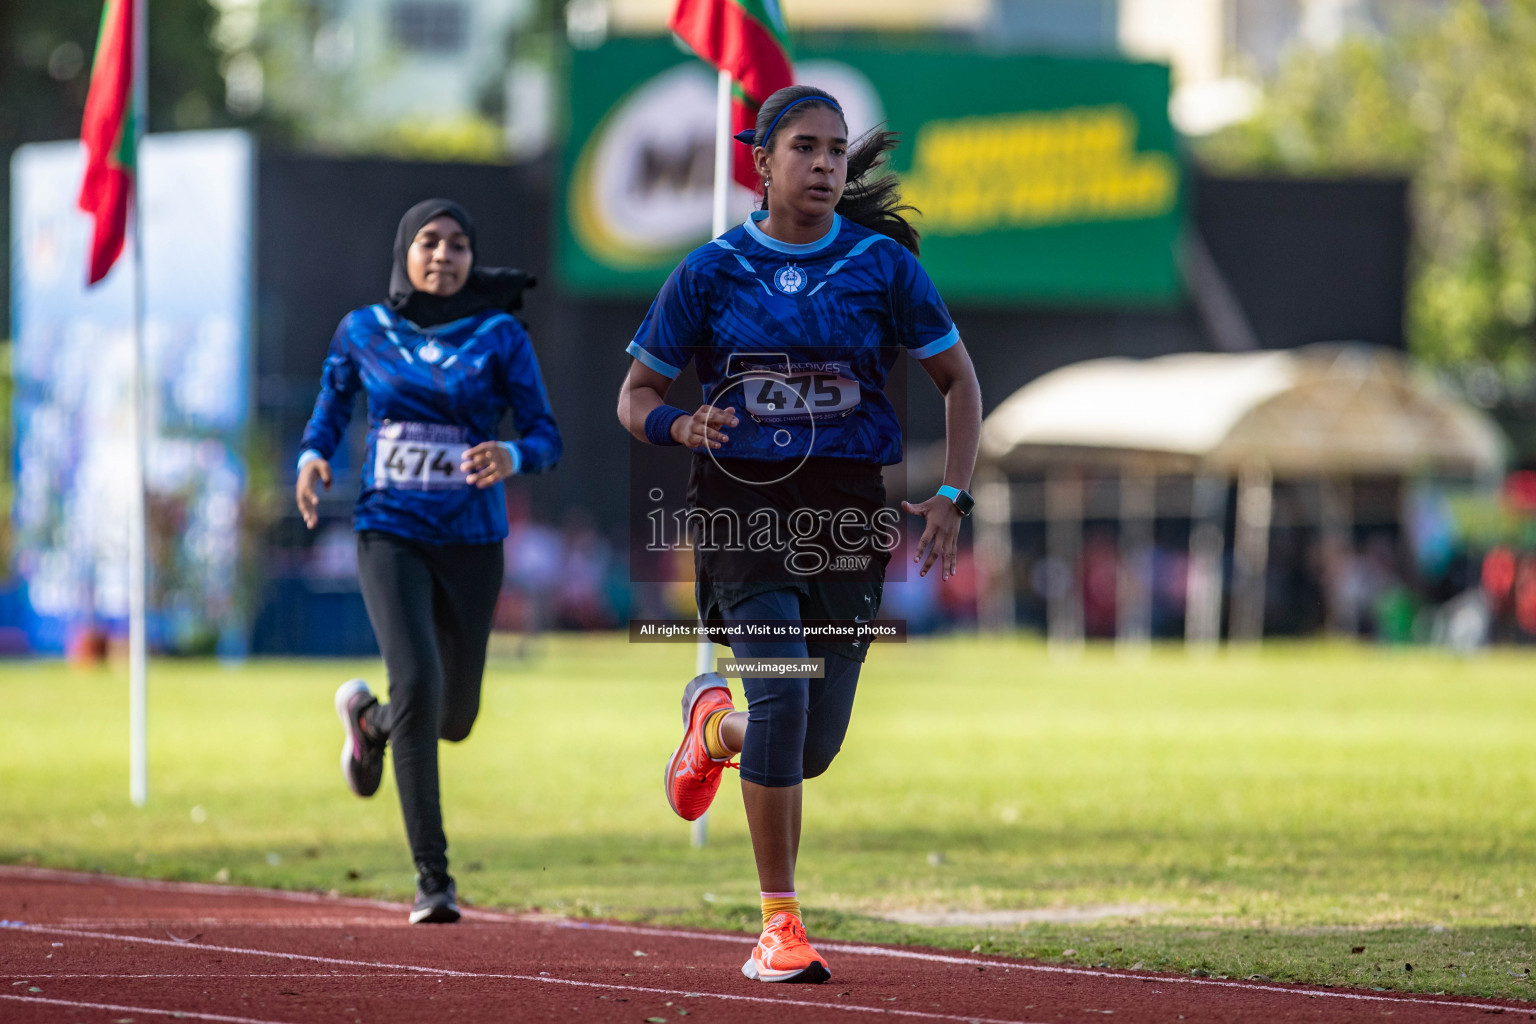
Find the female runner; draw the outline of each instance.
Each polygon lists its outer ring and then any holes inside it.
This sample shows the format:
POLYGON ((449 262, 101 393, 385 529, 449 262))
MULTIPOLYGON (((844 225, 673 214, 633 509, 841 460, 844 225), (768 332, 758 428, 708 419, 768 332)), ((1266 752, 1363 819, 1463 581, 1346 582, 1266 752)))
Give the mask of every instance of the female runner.
MULTIPOLYGON (((794 86, 775 92, 761 107, 754 130, 737 137, 751 146, 764 191, 763 207, 740 226, 691 252, 665 283, 628 350, 634 358, 619 396, 618 417, 633 435, 656 445, 682 445, 694 450, 688 488, 700 617, 730 624, 871 619, 877 611, 897 513, 886 507, 881 467, 903 459, 899 422, 883 389, 888 372, 902 348, 918 359, 945 398, 946 464, 940 494, 903 509, 926 520, 916 556, 925 575, 937 562, 946 581, 955 570, 956 542, 980 432, 980 393, 975 373, 943 302, 917 260, 918 235, 902 216, 894 178, 871 175, 895 143, 892 133, 873 130, 849 151, 847 126, 835 98, 817 88, 794 86), (664 404, 670 383, 692 359, 702 382, 705 404, 692 413, 664 404)), ((708 809, 728 759, 739 753, 743 795, 760 884, 764 930, 742 973, 755 980, 819 982, 831 977, 827 962, 806 941, 794 878, 801 829, 802 781, 826 771, 844 739, 866 646, 857 640, 745 639, 731 637, 735 657, 824 658, 824 678, 745 678, 747 711, 735 711, 725 679, 711 672, 692 679, 683 692, 684 739, 667 764, 664 784, 672 810, 692 821, 708 809)))
POLYGON ((430 199, 407 210, 397 229, 388 302, 354 310, 344 318, 332 339, 314 411, 301 442, 296 498, 308 528, 318 524, 317 482, 330 489, 330 459, 341 441, 359 389, 367 395, 369 425, 361 491, 354 512, 361 590, 388 672, 390 703, 379 703, 361 679, 342 684, 333 701, 345 731, 341 769, 354 794, 369 797, 379 788, 386 746, 393 749, 395 778, 418 882, 410 922, 449 923, 459 918, 439 799, 437 740, 463 741, 477 717, 487 644, 503 573, 502 541, 508 530, 502 481, 516 473, 538 473, 554 466, 563 448, 528 335, 512 314, 532 279, 515 270, 475 267, 475 228, 467 212, 452 200, 430 199), (516 442, 496 441, 497 427, 509 408, 520 436, 516 442))

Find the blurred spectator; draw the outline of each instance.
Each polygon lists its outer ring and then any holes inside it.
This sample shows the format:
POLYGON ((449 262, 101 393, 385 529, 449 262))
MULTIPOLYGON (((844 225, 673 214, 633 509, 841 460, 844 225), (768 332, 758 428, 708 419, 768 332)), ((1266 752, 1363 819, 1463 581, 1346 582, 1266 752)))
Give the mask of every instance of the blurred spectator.
POLYGON ((1044 606, 1065 594, 1072 585, 1072 570, 1064 561, 1048 554, 1036 560, 1029 576, 1030 588, 1044 606))
POLYGON ((1112 637, 1116 634, 1117 612, 1116 586, 1119 568, 1119 551, 1114 535, 1101 527, 1089 527, 1084 533, 1081 558, 1083 599, 1083 621, 1086 635, 1092 637, 1112 637))
MULTIPOLYGON (((955 572, 948 581, 942 582, 938 589, 939 604, 949 625, 974 628, 977 618, 977 588, 978 582, 973 547, 961 546, 957 553, 955 572)), ((941 577, 941 565, 937 561, 927 576, 937 579, 941 577)), ((915 566, 911 575, 915 575, 921 566, 915 566)))
POLYGON ((926 578, 918 575, 919 567, 911 561, 921 532, 909 529, 904 531, 905 543, 893 553, 888 568, 879 617, 906 620, 909 634, 921 634, 931 632, 941 627, 940 584, 938 575, 931 572, 926 578))
POLYGON ((1523 633, 1529 636, 1536 636, 1536 554, 1527 553, 1520 556, 1516 561, 1512 588, 1513 592, 1513 605, 1515 622, 1523 633))
POLYGON ((1153 550, 1153 636, 1180 635, 1185 614, 1188 585, 1189 558, 1187 548, 1158 544, 1153 550))
POLYGON ((666 586, 665 595, 667 612, 670 617, 683 618, 694 618, 698 616, 692 549, 688 547, 680 547, 669 552, 672 582, 666 586))
POLYGON ((573 512, 560 538, 562 547, 558 574, 554 582, 554 611, 557 627, 564 629, 608 629, 617 626, 607 591, 607 584, 611 550, 607 541, 599 535, 588 516, 573 512))
POLYGON ((320 589, 357 589, 357 537, 348 524, 343 522, 334 522, 324 528, 309 550, 309 558, 305 570, 305 576, 320 589))
POLYGON ((1489 611, 1490 623, 1490 637, 1494 639, 1507 639, 1512 628, 1510 615, 1515 577, 1516 560, 1513 551, 1507 547, 1497 545, 1483 557, 1480 576, 1481 589, 1489 611))
POLYGON ((1382 642, 1401 643, 1412 639, 1412 622, 1417 610, 1417 601, 1407 586, 1398 565, 1398 552, 1394 537, 1377 532, 1367 540, 1357 560, 1362 617, 1363 621, 1369 622, 1373 635, 1382 642))
POLYGON ((558 533, 548 526, 524 519, 510 522, 508 536, 504 542, 505 562, 504 585, 495 620, 495 629, 534 633, 546 631, 554 622, 553 608, 549 596, 557 585, 562 569, 561 539, 558 533))

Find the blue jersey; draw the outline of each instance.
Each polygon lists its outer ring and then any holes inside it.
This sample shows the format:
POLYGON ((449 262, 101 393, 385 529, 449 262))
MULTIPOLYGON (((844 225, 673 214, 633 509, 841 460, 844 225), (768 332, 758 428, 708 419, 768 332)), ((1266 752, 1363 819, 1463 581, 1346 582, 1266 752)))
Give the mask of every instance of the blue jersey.
POLYGON ((760 210, 740 226, 691 252, 668 278, 627 351, 646 366, 673 379, 693 359, 708 403, 736 408, 740 426, 725 430, 730 439, 715 455, 767 461, 814 455, 882 465, 902 461, 901 428, 884 388, 888 372, 902 349, 921 359, 943 352, 960 337, 937 290, 915 257, 897 241, 835 215, 829 232, 816 242, 794 245, 768 237, 755 223, 768 215, 760 210))
POLYGON ((330 459, 341 441, 359 388, 367 394, 369 425, 361 494, 355 506, 355 530, 377 530, 433 544, 471 544, 497 542, 508 534, 502 484, 483 489, 468 484, 459 466, 464 449, 495 438, 503 414, 510 407, 520 438, 509 445, 516 473, 535 473, 554 466, 563 448, 529 337, 518 320, 501 311, 485 312, 428 329, 419 328, 381 304, 353 311, 344 318, 333 337, 323 369, 321 389, 301 443, 302 450, 330 459))

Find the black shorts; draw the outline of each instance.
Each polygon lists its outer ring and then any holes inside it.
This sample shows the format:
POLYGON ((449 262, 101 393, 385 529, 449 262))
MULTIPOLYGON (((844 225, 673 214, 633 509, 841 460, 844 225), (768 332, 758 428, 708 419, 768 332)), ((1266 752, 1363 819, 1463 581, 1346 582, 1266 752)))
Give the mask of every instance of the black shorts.
MULTIPOLYGON (((721 619, 721 610, 761 593, 788 588, 800 594, 801 619, 872 620, 880 608, 885 572, 901 521, 899 510, 886 508, 882 466, 831 458, 814 458, 788 463, 725 459, 695 453, 688 481, 689 535, 693 547, 698 608, 706 625, 721 619)), ((811 641, 807 647, 863 661, 867 643, 811 641)))

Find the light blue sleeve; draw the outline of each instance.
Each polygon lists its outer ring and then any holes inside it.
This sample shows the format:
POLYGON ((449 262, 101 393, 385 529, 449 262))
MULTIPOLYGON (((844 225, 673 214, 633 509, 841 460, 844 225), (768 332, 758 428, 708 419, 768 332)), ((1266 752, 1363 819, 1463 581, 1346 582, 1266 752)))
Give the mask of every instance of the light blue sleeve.
POLYGON ((917 359, 929 358, 951 347, 960 340, 960 335, 945 304, 928 274, 912 253, 903 247, 891 246, 895 260, 890 277, 891 303, 897 340, 917 359))
POLYGON ((692 358, 697 348, 708 341, 709 333, 705 326, 704 303, 699 300, 695 269, 685 260, 672 273, 662 287, 627 350, 630 355, 647 367, 671 379, 675 379, 692 358))
POLYGON ((522 325, 509 316, 502 329, 507 347, 503 387, 519 436, 516 442, 506 442, 513 457, 514 473, 533 474, 554 468, 563 453, 563 442, 551 408, 533 345, 522 325))

